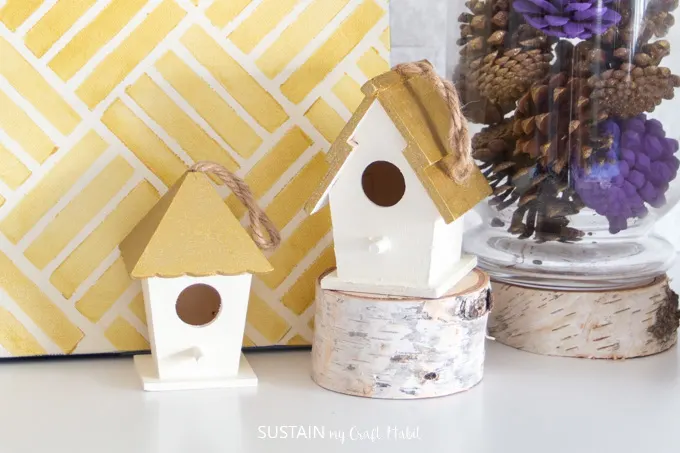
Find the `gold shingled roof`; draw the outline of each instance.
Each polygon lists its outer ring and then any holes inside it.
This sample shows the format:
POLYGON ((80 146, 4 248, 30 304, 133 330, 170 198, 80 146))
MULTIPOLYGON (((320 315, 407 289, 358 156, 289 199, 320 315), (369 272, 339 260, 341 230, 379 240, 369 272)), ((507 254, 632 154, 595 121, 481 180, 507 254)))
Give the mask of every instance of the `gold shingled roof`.
POLYGON ((121 244, 120 249, 127 268, 133 278, 193 276, 234 275, 245 273, 260 273, 272 271, 272 266, 215 190, 204 173, 186 172, 138 224, 121 244))
POLYGON ((392 70, 371 80, 362 87, 365 98, 333 144, 327 156, 331 168, 320 185, 306 204, 306 210, 310 213, 315 212, 321 204, 325 203, 328 191, 353 149, 348 142, 364 116, 374 101, 379 101, 407 143, 404 155, 413 169, 443 218, 448 224, 460 217, 493 192, 479 169, 475 168, 467 181, 463 184, 456 183, 436 164, 449 153, 448 133, 450 122, 450 112, 446 103, 432 83, 419 76, 403 77, 392 70))

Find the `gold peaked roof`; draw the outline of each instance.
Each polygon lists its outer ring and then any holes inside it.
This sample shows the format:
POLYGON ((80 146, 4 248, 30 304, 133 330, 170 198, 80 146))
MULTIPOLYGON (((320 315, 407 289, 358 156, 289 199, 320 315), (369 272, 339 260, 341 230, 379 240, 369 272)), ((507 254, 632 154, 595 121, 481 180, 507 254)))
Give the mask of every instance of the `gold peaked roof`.
POLYGON ((463 184, 455 183, 437 164, 441 159, 450 153, 448 138, 450 119, 450 112, 446 103, 432 83, 421 76, 404 77, 391 70, 371 80, 362 87, 365 98, 333 144, 327 156, 330 166, 330 170, 305 206, 308 213, 316 212, 326 201, 328 192, 353 149, 348 142, 373 102, 379 101, 407 143, 404 155, 446 223, 454 221, 492 193, 491 188, 479 169, 475 168, 468 180, 463 184))
POLYGON ((193 276, 234 275, 245 273, 260 273, 272 271, 272 266, 212 186, 206 173, 186 172, 169 190, 121 243, 120 248, 126 267, 133 278, 193 276))

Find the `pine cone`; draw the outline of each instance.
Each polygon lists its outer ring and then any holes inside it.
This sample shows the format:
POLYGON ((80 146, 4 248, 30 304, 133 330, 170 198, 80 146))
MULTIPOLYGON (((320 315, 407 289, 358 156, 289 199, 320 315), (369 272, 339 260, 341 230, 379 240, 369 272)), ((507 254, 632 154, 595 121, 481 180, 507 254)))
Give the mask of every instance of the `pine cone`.
POLYGON ((495 124, 501 122, 506 114, 513 109, 504 109, 499 105, 484 97, 479 93, 475 82, 468 83, 468 74, 469 68, 463 64, 459 64, 453 78, 462 106, 463 115, 471 122, 485 124, 495 124))
POLYGON ((602 43, 606 45, 634 47, 648 43, 653 37, 663 37, 667 35, 669 29, 675 22, 674 17, 671 13, 678 7, 678 0, 649 0, 643 14, 640 10, 641 6, 637 0, 620 0, 609 6, 621 15, 621 20, 617 26, 613 26, 602 35, 602 43))
POLYGON ((645 29, 654 37, 662 38, 666 36, 669 30, 675 23, 674 16, 670 13, 679 7, 679 0, 653 0, 649 2, 645 16, 645 29))
MULTIPOLYGON (((635 17, 633 14, 633 7, 629 0, 622 0, 611 5, 611 8, 621 15, 621 19, 618 24, 611 27, 602 34, 600 38, 603 45, 611 46, 618 45, 629 46, 634 39, 642 38, 645 33, 644 29, 636 26, 635 17)), ((644 36, 644 42, 646 42, 652 37, 651 36, 644 36)))
POLYGON ((646 204, 658 208, 666 203, 665 193, 668 189, 670 183, 677 177, 680 162, 676 156, 679 141, 667 138, 661 123, 656 120, 648 120, 644 114, 628 120, 607 120, 599 125, 599 144, 595 144, 599 149, 594 153, 588 166, 584 168, 576 163, 571 168, 575 189, 586 205, 608 219, 611 233, 615 234, 627 228, 627 219, 644 217, 648 211, 646 204))
POLYGON ((541 49, 548 51, 555 40, 548 38, 545 34, 526 24, 520 15, 511 11, 510 6, 511 0, 472 0, 465 3, 471 13, 462 13, 459 17, 461 36, 456 43, 461 47, 460 52, 462 58, 470 62, 483 57, 494 51, 503 51, 518 47, 524 50, 541 49))
POLYGON ((496 161, 512 154, 514 149, 515 139, 511 120, 505 120, 497 125, 486 127, 472 137, 472 141, 473 157, 485 163, 496 161))
POLYGON ((534 237, 538 242, 553 241, 571 242, 579 240, 584 235, 582 231, 569 227, 569 216, 578 213, 583 207, 583 202, 570 186, 568 166, 572 155, 582 159, 590 155, 592 151, 588 145, 589 130, 596 121, 590 107, 589 95, 590 91, 584 78, 568 77, 564 71, 547 77, 539 83, 534 84, 527 94, 519 100, 513 123, 513 132, 517 139, 514 155, 527 155, 538 163, 531 177, 531 185, 519 196, 509 231, 523 238, 534 237))
POLYGON ((540 243, 549 241, 572 242, 580 241, 585 233, 569 226, 569 216, 577 214, 583 207, 583 203, 578 196, 561 177, 557 178, 552 175, 544 180, 537 188, 536 193, 531 194, 532 200, 524 205, 518 207, 513 216, 511 231, 516 230, 520 232, 521 238, 535 237, 536 241, 540 243), (526 216, 525 222, 521 220, 526 216))
POLYGON ((516 202, 519 198, 522 191, 526 190, 535 181, 531 180, 536 162, 526 154, 515 155, 514 151, 516 143, 511 120, 505 120, 499 124, 485 128, 473 136, 472 142, 473 156, 477 161, 481 161, 480 168, 494 191, 494 195, 490 202, 499 211, 504 209, 516 202))
POLYGON ((471 0, 465 3, 470 12, 461 14, 458 19, 460 23, 461 36, 457 43, 461 48, 461 56, 467 60, 474 60, 485 55, 490 51, 503 49, 510 24, 510 0, 471 0))
POLYGON ((599 73, 606 65, 608 57, 607 53, 603 50, 596 47, 592 41, 581 41, 575 47, 570 41, 562 40, 555 46, 556 59, 553 72, 563 72, 576 77, 588 78, 594 74, 599 73))
MULTIPOLYGON (((567 226, 569 222, 567 216, 577 213, 582 207, 580 200, 568 187, 568 182, 562 180, 566 174, 558 175, 550 174, 537 163, 535 159, 524 153, 515 153, 516 143, 512 120, 505 120, 500 124, 485 128, 472 138, 473 156, 481 163, 480 167, 494 191, 494 196, 489 202, 498 212, 511 207, 515 210, 508 231, 523 238, 534 237, 540 242, 555 240, 566 242, 579 240, 583 233, 567 226)), ((500 220, 494 219, 493 226, 505 226, 500 220)))
POLYGON ((642 45, 636 53, 632 53, 629 47, 619 47, 612 52, 613 62, 612 69, 620 69, 621 65, 632 61, 636 65, 643 68, 650 66, 658 66, 664 58, 670 54, 670 43, 665 40, 658 40, 653 43, 642 45))
POLYGON ((521 196, 518 202, 517 208, 513 214, 509 232, 517 234, 523 239, 534 236, 538 243, 550 241, 571 242, 579 241, 584 235, 582 231, 569 227, 569 220, 568 216, 576 214, 585 206, 577 194, 569 186, 568 178, 564 175, 549 174, 540 170, 532 177, 540 182, 521 196))
POLYGON ((454 79, 462 102, 465 106, 464 113, 469 120, 476 123, 493 124, 500 122, 505 115, 513 110, 519 97, 531 83, 542 78, 547 72, 547 67, 542 64, 552 58, 550 48, 553 43, 542 33, 523 23, 522 17, 510 11, 510 0, 471 0, 466 3, 471 13, 463 13, 459 18, 461 25, 461 37, 458 41, 461 57, 454 79))
POLYGON ((606 118, 602 114, 598 118, 591 109, 590 90, 584 78, 568 77, 566 73, 561 72, 545 78, 541 83, 537 83, 520 99, 515 115, 513 130, 517 138, 516 153, 525 153, 538 160, 542 166, 556 174, 560 174, 566 169, 572 154, 581 155, 586 159, 592 150, 587 145, 587 134, 591 125, 606 118))
POLYGON ((654 42, 637 46, 637 51, 625 46, 600 50, 606 54, 604 65, 599 66, 606 69, 594 71, 595 76, 589 78, 588 82, 593 91, 592 97, 598 108, 602 109, 610 116, 616 116, 624 118, 630 118, 646 112, 651 112, 665 99, 672 99, 674 95, 674 88, 679 86, 680 78, 672 74, 668 68, 659 67, 661 62, 670 52, 670 43, 665 40, 659 40, 654 42))
POLYGON ((528 24, 548 35, 563 38, 571 38, 588 39, 595 35, 601 35, 612 26, 618 24, 622 17, 619 13, 605 5, 611 4, 614 0, 513 0, 513 9, 523 15, 528 24))
POLYGON ((533 83, 544 78, 550 67, 551 54, 544 53, 539 49, 528 51, 522 51, 519 47, 501 54, 497 51, 492 52, 481 61, 477 60, 470 67, 471 73, 470 78, 476 81, 477 88, 482 96, 510 110, 514 109, 516 101, 525 93, 533 83), (476 67, 480 62, 482 66, 476 67))
POLYGON ((646 112, 653 112, 658 105, 665 99, 669 100, 674 97, 674 89, 680 86, 680 77, 671 73, 670 69, 653 65, 644 66, 647 62, 637 56, 633 59, 640 64, 623 63, 618 70, 611 69, 588 79, 588 86, 593 89, 592 98, 597 107, 609 116, 623 118, 631 118, 646 112))

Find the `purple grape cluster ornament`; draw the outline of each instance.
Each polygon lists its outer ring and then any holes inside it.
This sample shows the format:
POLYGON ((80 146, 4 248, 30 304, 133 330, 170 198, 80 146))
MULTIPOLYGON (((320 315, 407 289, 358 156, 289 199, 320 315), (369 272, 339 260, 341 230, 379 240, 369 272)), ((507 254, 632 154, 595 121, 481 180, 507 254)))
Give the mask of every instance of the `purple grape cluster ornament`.
POLYGON ((610 4, 615 0, 514 0, 513 5, 514 10, 523 15, 527 23, 548 35, 563 38, 571 38, 587 39, 595 35, 601 35, 607 30, 621 21, 621 15, 606 5, 610 4))
POLYGON ((588 165, 584 167, 575 163, 571 166, 575 189, 585 205, 608 219, 611 233, 615 234, 627 228, 627 220, 634 217, 642 218, 648 213, 647 205, 657 208, 666 203, 665 194, 669 187, 669 183, 677 177, 680 162, 675 155, 679 147, 678 140, 667 138, 661 122, 653 119, 649 120, 643 114, 627 120, 609 119, 599 126, 600 137, 611 137, 610 146, 604 152, 592 157, 588 165))

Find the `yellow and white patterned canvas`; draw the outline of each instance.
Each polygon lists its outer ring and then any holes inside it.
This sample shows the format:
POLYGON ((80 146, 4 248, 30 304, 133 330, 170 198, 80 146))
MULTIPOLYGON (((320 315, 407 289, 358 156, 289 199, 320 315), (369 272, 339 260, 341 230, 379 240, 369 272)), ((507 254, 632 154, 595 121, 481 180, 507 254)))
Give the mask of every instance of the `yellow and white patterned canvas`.
MULTIPOLYGON (((334 262, 328 212, 308 218, 301 208, 328 168, 324 153, 361 100, 360 85, 388 68, 389 42, 387 0, 0 0, 0 357, 98 353, 147 349, 148 341, 140 286, 129 279, 118 250, 118 244, 190 164, 200 159, 220 162, 245 178, 283 235, 282 247, 268 256, 276 271, 254 282, 244 342, 246 346, 310 344, 314 279, 334 262)), ((242 208, 224 186, 217 187, 234 212, 243 218, 242 208)))

